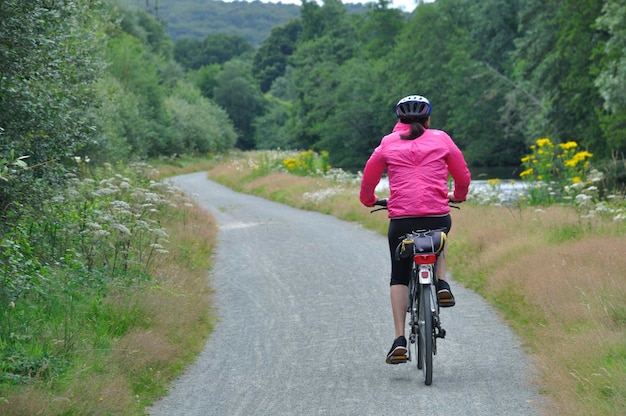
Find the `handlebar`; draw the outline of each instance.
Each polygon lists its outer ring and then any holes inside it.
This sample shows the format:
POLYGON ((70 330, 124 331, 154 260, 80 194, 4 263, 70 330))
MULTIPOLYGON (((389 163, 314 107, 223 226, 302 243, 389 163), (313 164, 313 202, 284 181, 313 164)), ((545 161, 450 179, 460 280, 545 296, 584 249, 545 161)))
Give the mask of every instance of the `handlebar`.
MULTIPOLYGON (((381 198, 376 200, 376 201, 373 206, 380 206, 380 208, 377 208, 370 211, 372 213, 383 210, 387 209, 388 202, 388 198, 381 198)), ((449 200, 449 207, 461 210, 459 209, 461 208, 457 205, 452 204, 454 203, 460 203, 464 201, 455 201, 449 200)))
POLYGON ((377 199, 375 203, 374 202, 374 206, 379 206, 382 208, 377 208, 373 210, 369 211, 372 213, 382 210, 387 210, 388 198, 380 198, 382 199, 377 199))

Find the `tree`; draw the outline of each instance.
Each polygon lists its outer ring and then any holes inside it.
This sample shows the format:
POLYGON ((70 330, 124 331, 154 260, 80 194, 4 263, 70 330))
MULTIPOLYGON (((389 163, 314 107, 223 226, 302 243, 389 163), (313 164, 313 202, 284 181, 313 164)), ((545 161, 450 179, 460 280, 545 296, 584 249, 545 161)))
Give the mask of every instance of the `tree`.
POLYGON ((602 35, 591 27, 600 12, 601 4, 592 0, 549 1, 528 0, 522 14, 522 36, 516 41, 517 48, 514 55, 516 62, 516 70, 515 77, 520 83, 524 83, 541 104, 541 112, 526 112, 533 115, 528 122, 530 140, 534 137, 551 137, 556 141, 574 140, 587 146, 591 146, 602 153, 607 152, 603 145, 605 141, 599 128, 598 117, 594 109, 602 106, 601 98, 594 86, 594 81, 591 72, 594 45, 602 35))
POLYGON ((237 137, 235 131, 227 113, 213 102, 202 96, 199 90, 181 81, 171 95, 166 98, 164 102, 166 110, 169 114, 171 131, 171 139, 167 147, 167 154, 187 154, 204 155, 208 153, 224 152, 235 145, 237 137))
POLYGON ((313 148, 319 150, 328 150, 330 157, 330 163, 334 166, 338 166, 355 171, 362 169, 367 159, 384 134, 388 134, 395 121, 395 117, 392 104, 383 99, 373 86, 379 86, 385 75, 374 66, 359 58, 353 58, 336 69, 335 80, 336 84, 334 88, 324 90, 319 99, 326 99, 321 104, 328 104, 329 111, 325 116, 324 122, 318 123, 314 131, 319 139, 314 143, 313 148))
POLYGON ((600 114, 601 126, 607 140, 607 145, 614 153, 626 153, 626 21, 626 6, 622 1, 610 0, 605 2, 601 15, 597 19, 598 29, 604 31, 608 34, 608 38, 597 45, 596 54, 600 58, 593 71, 597 74, 594 83, 603 101, 603 110, 600 114))
POLYGON ((214 90, 217 85, 217 76, 221 70, 221 65, 217 64, 213 64, 211 65, 207 65, 202 67, 196 71, 189 71, 187 74, 188 76, 200 90, 205 97, 212 99, 214 95, 214 90))
POLYGON ((108 51, 108 57, 110 64, 108 70, 119 82, 123 89, 122 96, 126 102, 132 103, 133 112, 119 114, 123 121, 124 126, 123 133, 132 149, 132 153, 137 157, 143 158, 161 155, 166 150, 167 136, 167 115, 163 103, 167 93, 160 77, 154 57, 144 47, 140 40, 125 33, 109 40, 108 51))
POLYGON ((11 204, 28 201, 35 203, 40 202, 43 188, 33 183, 62 184, 63 170, 58 162, 67 162, 82 147, 89 142, 96 122, 93 116, 93 108, 96 103, 95 83, 104 67, 97 50, 102 44, 102 22, 97 6, 85 1, 52 2, 40 0, 3 0, 0 5, 0 103, 0 159, 11 160, 10 155, 27 156, 30 169, 23 171, 10 182, 3 181, 0 185, 0 215, 4 214, 11 204))
POLYGON ((251 73, 250 62, 238 59, 234 59, 224 64, 222 71, 216 77, 217 85, 214 90, 214 99, 216 103, 225 109, 233 123, 238 134, 237 147, 245 150, 254 149, 254 126, 253 122, 255 118, 263 115, 265 111, 265 103, 264 98, 251 73))
POLYGON ((174 55, 175 60, 181 64, 185 69, 198 69, 204 66, 214 64, 222 64, 246 53, 254 51, 253 47, 244 37, 237 35, 228 35, 219 33, 207 35, 202 41, 192 39, 182 38, 178 39, 175 44, 174 55))
POLYGON ((515 40, 518 36, 519 16, 523 0, 485 0, 479 2, 473 1, 464 3, 469 15, 468 30, 470 35, 480 46, 475 52, 475 59, 485 63, 500 73, 509 74, 511 69, 511 54, 515 47, 515 40))
POLYGON ((265 93, 271 88, 273 82, 279 77, 284 75, 288 62, 289 58, 294 52, 296 48, 296 43, 301 32, 302 28, 299 20, 294 19, 285 25, 272 29, 270 35, 264 42, 255 55, 251 71, 260 84, 261 91, 265 93))
POLYGON ((302 32, 292 61, 294 66, 293 81, 296 98, 293 109, 293 115, 296 119, 297 133, 294 139, 294 146, 306 148, 314 145, 321 138, 319 135, 327 118, 337 103, 332 100, 339 83, 337 77, 340 66, 358 52, 357 38, 348 18, 346 10, 342 3, 337 0, 326 0, 322 8, 314 3, 304 2, 302 12, 302 32))
POLYGON ((374 59, 378 59, 392 51, 403 29, 407 19, 404 13, 398 9, 393 8, 389 8, 391 1, 387 0, 378 0, 378 3, 368 3, 366 14, 360 15, 355 15, 355 24, 362 48, 366 55, 374 59))
POLYGON ((171 37, 167 34, 163 22, 145 11, 139 9, 125 8, 120 9, 120 26, 121 30, 134 37, 140 40, 143 45, 152 53, 171 59, 173 55, 173 43, 171 37))
POLYGON ((466 10, 458 7, 458 2, 451 0, 442 0, 437 2, 420 6, 415 10, 413 17, 408 23, 393 54, 389 57, 387 73, 394 82, 387 87, 395 100, 409 94, 422 94, 429 98, 433 106, 431 127, 446 130, 464 151, 469 164, 478 166, 515 164, 519 159, 519 152, 523 147, 523 138, 516 135, 505 136, 500 120, 500 110, 510 89, 495 73, 475 58, 480 47, 470 35, 472 23, 466 10), (423 37, 427 38, 426 42, 415 42, 423 37))

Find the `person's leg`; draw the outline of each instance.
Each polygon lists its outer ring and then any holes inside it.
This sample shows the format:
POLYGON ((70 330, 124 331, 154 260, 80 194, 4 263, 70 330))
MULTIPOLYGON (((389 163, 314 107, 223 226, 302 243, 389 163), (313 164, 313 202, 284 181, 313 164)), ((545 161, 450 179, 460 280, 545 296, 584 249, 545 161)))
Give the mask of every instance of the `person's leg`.
POLYGON ((408 303, 408 286, 402 284, 390 285, 390 293, 395 333, 395 338, 405 335, 405 326, 408 303))
POLYGON ((440 307, 450 307, 455 305, 455 300, 452 294, 449 283, 447 282, 446 275, 446 255, 447 247, 444 247, 443 251, 441 252, 437 261, 436 271, 437 279, 437 295, 440 307))
POLYGON ((388 235, 391 260, 390 296, 394 326, 394 331, 395 335, 393 344, 387 355, 386 362, 389 364, 395 364, 406 362, 408 357, 407 341, 405 337, 405 324, 407 311, 408 297, 408 284, 411 268, 411 264, 410 260, 406 259, 399 260, 395 258, 395 249, 400 241, 399 237, 411 231, 404 228, 404 221, 391 220, 388 235))
POLYGON ((437 261, 436 272, 438 280, 441 280, 446 281, 446 258, 447 246, 444 246, 444 248, 442 252, 441 252, 437 261))
POLYGON ((397 364, 406 362, 408 358, 407 355, 408 351, 407 342, 405 335, 405 322, 407 310, 408 296, 408 286, 401 284, 394 284, 390 286, 390 293, 395 333, 394 341, 387 355, 386 362, 389 364, 397 364))

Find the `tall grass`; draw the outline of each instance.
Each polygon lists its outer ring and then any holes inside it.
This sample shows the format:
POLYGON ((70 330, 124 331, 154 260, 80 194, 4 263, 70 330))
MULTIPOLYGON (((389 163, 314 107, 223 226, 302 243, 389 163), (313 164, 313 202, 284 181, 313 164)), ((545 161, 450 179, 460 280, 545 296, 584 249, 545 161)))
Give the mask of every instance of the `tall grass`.
POLYGON ((2 284, 0 346, 0 415, 141 415, 145 406, 163 394, 169 383, 201 350, 213 323, 210 311, 210 292, 206 278, 216 228, 206 213, 194 207, 180 192, 155 180, 153 171, 144 165, 128 169, 122 166, 95 171, 85 172, 76 179, 73 185, 49 201, 45 211, 33 216, 25 215, 12 232, 2 238, 3 260, 0 276, 2 284))
MULTIPOLYGON (((462 206, 462 211, 452 211, 454 225, 450 243, 449 266, 455 280, 476 291, 492 304, 523 341, 540 373, 538 383, 551 400, 548 414, 589 415, 609 415, 626 414, 626 309, 626 255, 626 223, 616 218, 613 210, 607 215, 589 215, 575 206, 553 205, 540 209, 522 204, 507 207, 478 205, 469 201, 462 206)), ((358 202, 358 186, 350 181, 333 179, 304 177, 274 172, 265 176, 251 175, 251 162, 239 160, 218 165, 209 171, 209 178, 225 184, 239 191, 251 193, 300 208, 324 212, 349 221, 355 221, 382 233, 386 232, 388 219, 372 214, 358 202)), ((616 210, 624 203, 618 202, 616 210)))

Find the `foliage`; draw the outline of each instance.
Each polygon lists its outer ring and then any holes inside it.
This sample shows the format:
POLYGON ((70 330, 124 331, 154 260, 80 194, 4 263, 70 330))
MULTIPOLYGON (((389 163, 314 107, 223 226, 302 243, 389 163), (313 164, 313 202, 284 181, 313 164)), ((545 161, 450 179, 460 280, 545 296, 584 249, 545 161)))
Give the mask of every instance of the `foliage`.
POLYGON ((329 156, 328 152, 323 151, 319 154, 311 150, 300 152, 296 157, 284 159, 283 164, 287 172, 300 176, 324 175, 330 170, 330 166, 328 163, 329 156))
MULTIPOLYGON (((43 211, 34 216, 23 215, 0 240, 0 317, 1 321, 0 343, 3 347, 2 382, 26 382, 35 377, 43 379, 57 378, 67 364, 67 356, 79 341, 75 337, 85 325, 86 311, 79 308, 94 308, 92 302, 100 303, 113 287, 128 287, 140 284, 156 258, 166 252, 168 236, 160 225, 160 219, 169 212, 172 198, 170 189, 162 183, 150 182, 145 175, 146 166, 136 166, 125 172, 89 168, 89 161, 76 159, 84 178, 75 177, 68 188, 45 202, 43 211), (47 311, 49 318, 43 320, 38 316, 43 311, 47 311)), ((109 330, 124 331, 118 324, 113 324, 109 330)))
POLYGON ((626 116, 626 53, 626 6, 623 2, 610 0, 605 2, 601 14, 596 21, 598 30, 602 30, 609 34, 608 38, 596 45, 596 54, 600 61, 592 68, 597 75, 594 82, 603 100, 603 107, 605 111, 600 114, 601 127, 607 140, 608 147, 612 149, 618 149, 623 152, 626 148, 626 127, 622 121, 626 116))
POLYGON ((173 55, 173 43, 171 38, 166 31, 165 25, 157 18, 150 14, 138 9, 122 9, 118 17, 120 29, 124 32, 138 39, 152 54, 159 55, 167 59, 171 59, 173 55))
POLYGON ((380 59, 389 53, 394 47, 400 39, 400 35, 404 28, 407 17, 402 11, 390 7, 392 2, 388 0, 380 0, 376 3, 370 3, 366 5, 367 11, 363 14, 354 15, 354 24, 357 30, 362 49, 367 56, 373 59, 380 59))
POLYGON ((201 39, 210 34, 221 34, 242 36, 253 45, 261 45, 274 27, 282 25, 299 16, 300 10, 299 5, 265 3, 257 1, 253 2, 227 2, 211 0, 160 0, 149 5, 143 0, 122 0, 123 3, 141 8, 159 18, 167 21, 167 28, 168 32, 174 40, 184 37, 195 39, 201 39))
MULTIPOLYGON (((107 156, 135 157, 143 158, 186 153, 195 154, 223 151, 234 145, 234 131, 232 123, 222 109, 210 99, 212 95, 205 94, 203 99, 200 92, 214 87, 219 66, 206 66, 189 76, 195 84, 185 83, 183 69, 174 62, 170 53, 153 53, 154 46, 131 33, 159 32, 153 27, 154 17, 122 19, 122 21, 144 22, 149 28, 130 26, 129 32, 123 31, 110 38, 108 43, 109 77, 102 80, 102 97, 105 104, 101 109, 110 113, 111 121, 103 126, 101 131, 105 134, 100 147, 107 150, 107 156)), ((147 14, 139 11, 120 11, 122 16, 147 14)), ((142 36, 148 40, 159 36, 142 36)), ((103 154, 100 149, 91 154, 103 154)), ((158 42, 164 48, 164 42, 158 42)), ((242 39, 236 38, 241 43, 242 39)))
POLYGON ((170 123, 172 131, 170 144, 168 146, 168 154, 184 154, 205 155, 209 153, 225 152, 236 144, 236 134, 228 115, 224 110, 213 102, 202 96, 199 91, 180 81, 172 96, 165 98, 165 107, 170 119, 170 123))
POLYGON ((273 28, 269 36, 263 43, 255 55, 252 68, 252 73, 259 83, 261 91, 265 93, 269 91, 274 81, 285 74, 289 58, 294 53, 296 46, 296 42, 301 31, 301 25, 300 21, 295 19, 284 25, 273 28))
POLYGON ((0 250, 0 395, 0 412, 4 415, 31 414, 112 414, 141 415, 149 404, 163 393, 165 387, 202 348, 211 324, 205 278, 214 230, 205 213, 195 209, 173 188, 148 178, 155 173, 147 166, 96 168, 82 159, 79 164, 82 175, 74 179, 66 191, 50 204, 37 223, 26 217, 1 239, 0 250), (101 268, 96 260, 110 261, 116 257, 109 251, 127 247, 127 262, 115 271, 110 267, 101 268), (163 242, 166 232, 172 243, 163 242), (121 212, 127 207, 134 215, 121 212))
MULTIPOLYGON (((290 109, 290 103, 274 97, 270 94, 267 98, 267 106, 265 114, 254 119, 254 141, 256 149, 260 150, 277 149, 289 149, 293 146, 292 139, 292 135, 290 131, 290 119, 289 115, 290 109)), ((279 83, 274 83, 274 88, 278 87, 279 83)), ((279 77, 279 81, 283 79, 279 77)))
POLYGON ((237 147, 245 150, 254 148, 254 119, 265 114, 266 102, 252 76, 250 69, 251 61, 238 59, 227 62, 216 77, 217 86, 214 90, 214 99, 228 114, 233 123, 238 135, 237 147))
POLYGON ((238 35, 228 35, 219 33, 217 34, 209 34, 202 40, 198 40, 187 38, 177 38, 174 50, 174 58, 178 62, 186 69, 191 69, 196 70, 202 67, 215 64, 223 64, 246 53, 254 50, 253 46, 244 38, 238 35))
POLYGON ((187 71, 187 77, 200 91, 205 98, 213 99, 215 87, 217 87, 217 76, 221 70, 221 65, 216 64, 201 67, 196 71, 187 71))
MULTIPOLYGON (((240 143, 243 147, 266 146, 273 141, 289 148, 329 149, 335 165, 358 170, 371 149, 394 122, 390 108, 398 98, 409 93, 419 93, 428 96, 434 107, 432 126, 446 130, 459 144, 472 166, 515 166, 534 137, 551 137, 560 142, 576 140, 600 158, 606 159, 624 152, 619 92, 625 79, 619 65, 622 51, 623 7, 619 2, 569 1, 564 2, 528 0, 471 2, 463 0, 443 0, 419 4, 411 15, 401 13, 384 0, 368 4, 357 13, 337 0, 320 3, 304 1, 298 14, 275 26, 255 54, 251 70, 259 89, 266 94, 278 79, 281 90, 291 90, 293 94, 258 114, 247 126, 262 125, 281 140, 275 141, 257 137, 240 143), (345 140, 351 144, 341 147, 337 140, 345 140), (280 122, 275 128, 269 126, 269 120, 280 122), (349 112, 359 102, 359 113, 349 112), (355 138, 359 134, 366 136, 361 142, 355 138), (293 67, 292 73, 286 76, 288 67, 293 67), (280 120, 286 112, 289 120, 280 120)), ((220 86, 212 70, 205 73, 203 91, 209 99, 220 86)), ((168 20, 172 15, 173 3, 160 2, 156 14, 166 10, 168 20)), ((215 42, 217 53, 228 52, 219 42, 215 42)), ((178 2, 178 11, 188 10, 188 3, 178 2)), ((261 5, 240 3, 237 7, 256 7, 261 5)))
POLYGON ((4 217, 0 228, 4 227, 6 211, 14 204, 30 203, 37 204, 42 196, 39 192, 42 188, 35 183, 56 185, 62 180, 63 166, 73 154, 89 143, 96 122, 93 111, 97 103, 95 99, 95 83, 104 67, 100 52, 102 41, 103 19, 91 15, 101 10, 99 2, 68 1, 61 4, 39 0, 8 0, 0 3, 0 89, 0 160, 11 161, 14 157, 28 157, 30 169, 13 172, 11 181, 0 183, 0 215, 4 217))
POLYGON ((520 159, 526 169, 519 174, 522 179, 531 183, 528 202, 532 204, 548 204, 571 199, 571 185, 579 183, 586 183, 590 167, 589 160, 593 155, 586 151, 578 151, 578 144, 573 141, 558 144, 556 147, 548 137, 537 140, 535 145, 530 146, 532 153, 520 159))
POLYGON ((132 154, 141 157, 155 156, 166 152, 166 114, 163 101, 167 91, 161 80, 157 66, 156 57, 146 50, 140 40, 123 32, 109 41, 108 47, 109 73, 121 84, 115 102, 129 110, 128 112, 119 111, 123 130, 119 134, 126 139, 130 146, 132 154))

